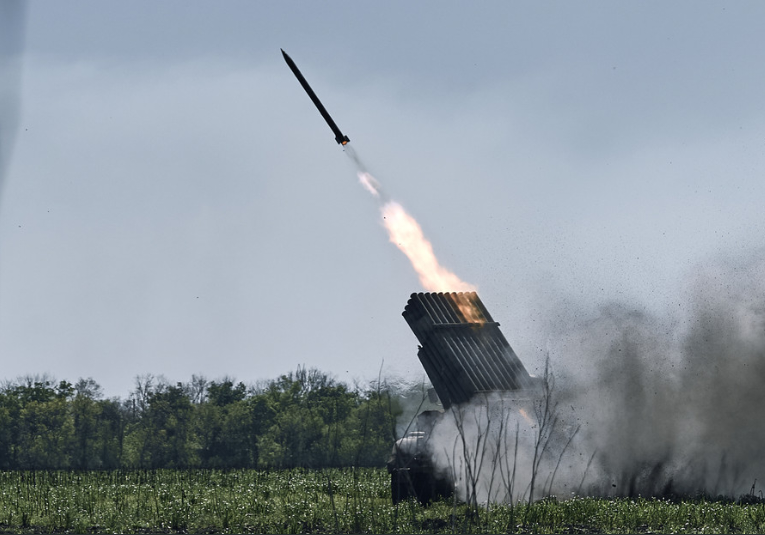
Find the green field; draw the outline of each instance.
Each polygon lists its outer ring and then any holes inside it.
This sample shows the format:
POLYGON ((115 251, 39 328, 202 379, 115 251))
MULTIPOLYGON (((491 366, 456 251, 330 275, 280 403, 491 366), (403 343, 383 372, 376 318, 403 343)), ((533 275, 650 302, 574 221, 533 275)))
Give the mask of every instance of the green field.
POLYGON ((612 499, 576 498, 558 501, 549 499, 529 505, 495 505, 473 511, 452 501, 438 502, 427 508, 411 502, 392 506, 386 470, 378 469, 281 470, 277 471, 238 470, 74 471, 0 471, 0 533, 39 533, 62 532, 85 533, 406 533, 583 533, 587 532, 628 533, 672 532, 683 533, 765 533, 765 504, 740 505, 718 501, 695 500, 675 503, 657 499, 612 499))

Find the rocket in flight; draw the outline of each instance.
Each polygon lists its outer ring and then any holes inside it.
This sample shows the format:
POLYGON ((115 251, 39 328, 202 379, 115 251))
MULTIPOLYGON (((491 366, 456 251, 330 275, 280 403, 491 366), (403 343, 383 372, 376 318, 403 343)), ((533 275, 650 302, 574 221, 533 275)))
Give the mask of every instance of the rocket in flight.
POLYGON ((282 49, 281 51, 286 62, 327 123, 332 131, 335 135, 335 139, 338 144, 345 145, 350 141, 348 137, 342 133, 333 120, 308 83, 294 62, 286 52, 282 49))

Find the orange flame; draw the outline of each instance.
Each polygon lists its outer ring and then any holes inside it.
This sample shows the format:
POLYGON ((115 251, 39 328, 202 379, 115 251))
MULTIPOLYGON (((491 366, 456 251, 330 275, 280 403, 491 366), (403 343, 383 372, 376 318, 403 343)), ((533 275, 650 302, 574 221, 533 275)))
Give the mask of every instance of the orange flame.
POLYGON ((477 324, 484 324, 487 320, 468 298, 465 294, 456 294, 455 298, 458 307, 467 322, 477 324))
MULTIPOLYGON (((452 272, 440 264, 433 251, 432 244, 425 238, 420 226, 414 218, 406 212, 402 206, 394 201, 387 201, 380 184, 371 174, 365 171, 355 151, 348 149, 348 153, 358 167, 358 178, 363 187, 382 202, 381 209, 384 225, 388 232, 390 240, 407 256, 415 270, 423 287, 430 292, 475 292, 477 287, 463 281, 452 272)), ((486 321, 483 316, 465 296, 457 296, 457 305, 467 321, 473 323, 482 323, 486 321)))
POLYGON ((476 287, 463 281, 452 272, 440 264, 433 251, 432 244, 425 238, 420 226, 414 218, 407 213, 401 205, 394 201, 390 201, 383 205, 381 209, 385 226, 388 232, 390 240, 407 256, 418 275, 420 282, 426 290, 434 292, 469 292, 476 291, 476 287))

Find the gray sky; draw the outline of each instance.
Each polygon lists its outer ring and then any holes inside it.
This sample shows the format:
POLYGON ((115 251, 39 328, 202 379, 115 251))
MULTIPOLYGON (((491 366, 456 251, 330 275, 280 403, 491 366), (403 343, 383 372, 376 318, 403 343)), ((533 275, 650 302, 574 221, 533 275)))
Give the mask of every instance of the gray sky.
POLYGON ((387 239, 375 202, 358 183, 354 168, 284 62, 278 49, 288 51, 377 180, 419 221, 442 263, 479 288, 479 293, 528 369, 538 371, 558 321, 615 300, 662 313, 684 305, 688 281, 699 267, 716 259, 762 254, 765 234, 761 207, 765 198, 765 71, 762 67, 764 5, 760 3, 652 2, 505 3, 395 2, 386 3, 208 2, 74 2, 31 2, 27 11, 18 129, 0 207, 0 379, 44 371, 64 380, 92 375, 110 395, 126 396, 137 373, 165 374, 171 381, 187 381, 193 373, 250 381, 273 378, 303 364, 330 372, 343 381, 374 379, 384 361, 384 375, 416 378, 425 376, 416 356, 417 342, 400 315, 410 293, 422 290, 407 260, 387 239))

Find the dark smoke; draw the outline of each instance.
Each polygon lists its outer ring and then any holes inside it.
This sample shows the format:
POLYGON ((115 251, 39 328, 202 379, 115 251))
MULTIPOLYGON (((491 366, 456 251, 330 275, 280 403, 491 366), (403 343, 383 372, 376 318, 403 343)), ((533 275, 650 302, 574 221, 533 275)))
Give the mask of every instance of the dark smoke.
POLYGON ((636 496, 722 494, 734 497, 749 491, 756 480, 765 482, 765 458, 762 454, 765 435, 765 255, 761 254, 747 261, 718 263, 700 270, 688 286, 685 313, 658 317, 625 304, 607 305, 568 333, 556 358, 565 378, 560 392, 562 404, 572 406, 579 419, 583 420, 582 439, 576 444, 579 450, 595 452, 596 470, 588 477, 590 494, 636 496))

